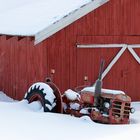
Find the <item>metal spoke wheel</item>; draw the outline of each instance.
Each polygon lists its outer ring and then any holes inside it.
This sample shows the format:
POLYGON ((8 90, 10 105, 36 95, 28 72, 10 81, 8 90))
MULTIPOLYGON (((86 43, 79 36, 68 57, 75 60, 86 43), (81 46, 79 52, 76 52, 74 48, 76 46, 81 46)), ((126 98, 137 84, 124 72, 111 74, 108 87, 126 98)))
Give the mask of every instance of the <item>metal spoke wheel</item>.
POLYGON ((24 99, 28 100, 29 103, 31 103, 35 101, 40 101, 41 104, 44 110, 44 112, 51 112, 62 113, 62 102, 60 93, 56 86, 51 82, 51 81, 47 83, 39 82, 34 84, 30 87, 25 95, 24 99))

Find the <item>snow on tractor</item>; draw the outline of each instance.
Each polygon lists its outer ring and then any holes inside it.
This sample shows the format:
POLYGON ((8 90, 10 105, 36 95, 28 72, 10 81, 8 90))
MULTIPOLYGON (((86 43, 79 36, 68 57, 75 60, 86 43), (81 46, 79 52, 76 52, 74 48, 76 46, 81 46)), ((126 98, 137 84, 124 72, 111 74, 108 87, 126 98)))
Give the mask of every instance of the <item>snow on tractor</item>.
POLYGON ((128 124, 130 121, 130 115, 134 110, 131 106, 131 98, 124 93, 123 91, 104 89, 102 89, 102 74, 104 65, 104 61, 101 61, 100 70, 98 78, 94 85, 88 86, 79 87, 74 90, 74 91, 69 89, 63 93, 65 94, 61 94, 58 87, 54 84, 50 78, 46 78, 46 83, 41 82, 33 84, 28 90, 25 96, 25 100, 26 98, 30 104, 31 103, 35 101, 40 101, 41 104, 44 110, 44 112, 50 112, 61 113, 70 114, 74 116, 79 117, 86 115, 90 117, 93 121, 106 124, 128 124))

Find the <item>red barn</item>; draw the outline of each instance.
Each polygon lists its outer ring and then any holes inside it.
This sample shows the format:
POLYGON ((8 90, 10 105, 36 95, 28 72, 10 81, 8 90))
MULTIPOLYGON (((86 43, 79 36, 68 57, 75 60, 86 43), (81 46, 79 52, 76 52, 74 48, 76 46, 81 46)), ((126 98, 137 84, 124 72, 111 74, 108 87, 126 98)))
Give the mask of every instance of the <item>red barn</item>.
POLYGON ((140 0, 81 0, 77 1, 73 0, 59 0, 59 3, 57 0, 39 1, 34 1, 34 4, 29 0, 28 3, 24 0, 20 1, 14 0, 9 6, 4 9, 4 5, 1 4, 0 9, 0 19, 1 17, 0 27, 0 90, 2 90, 10 96, 18 99, 22 99, 27 89, 33 82, 44 81, 46 77, 50 75, 51 68, 55 70, 55 73, 53 79, 62 92, 69 88, 74 88, 75 86, 84 84, 84 77, 87 76, 89 80, 94 83, 97 78, 98 74, 100 59, 103 58, 106 60, 105 66, 105 70, 103 74, 103 87, 106 88, 123 90, 134 100, 140 100, 140 90, 139 86, 140 78, 140 28, 139 29, 140 21, 140 0))

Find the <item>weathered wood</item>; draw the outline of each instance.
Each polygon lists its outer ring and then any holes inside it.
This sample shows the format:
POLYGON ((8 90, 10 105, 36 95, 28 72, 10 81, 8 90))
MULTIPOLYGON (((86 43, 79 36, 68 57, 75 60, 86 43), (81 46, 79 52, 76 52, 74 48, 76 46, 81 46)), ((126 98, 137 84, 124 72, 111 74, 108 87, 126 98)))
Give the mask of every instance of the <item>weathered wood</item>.
POLYGON ((14 37, 11 35, 6 35, 6 40, 8 40, 14 37))
MULTIPOLYGON (((28 37, 22 38, 12 37, 7 40, 6 36, 0 36, 0 82, 0 90, 4 90, 7 94, 17 99, 22 99, 27 89, 33 82, 40 81, 44 81, 46 77, 50 75, 50 70, 53 69, 55 70, 54 78, 53 79, 63 93, 67 88, 73 88, 78 85, 84 84, 84 77, 87 76, 89 81, 93 82, 97 79, 100 60, 103 57, 106 61, 105 66, 106 68, 112 59, 120 50, 120 48, 115 48, 109 49, 105 48, 97 49, 99 48, 94 49, 90 48, 85 49, 81 49, 77 48, 77 44, 140 44, 140 17, 139 19, 140 11, 140 7, 139 9, 140 1, 138 0, 110 0, 108 3, 99 8, 73 23, 37 45, 36 48, 33 44, 35 38, 28 37)), ((140 100, 140 90, 139 86, 140 76, 140 69, 139 65, 135 59, 127 49, 105 78, 103 82, 103 87, 107 88, 123 90, 135 100, 140 100)), ((140 49, 136 48, 135 50, 139 57, 140 55, 140 49)))
POLYGON ((24 36, 18 36, 18 41, 19 41, 25 38, 24 36))

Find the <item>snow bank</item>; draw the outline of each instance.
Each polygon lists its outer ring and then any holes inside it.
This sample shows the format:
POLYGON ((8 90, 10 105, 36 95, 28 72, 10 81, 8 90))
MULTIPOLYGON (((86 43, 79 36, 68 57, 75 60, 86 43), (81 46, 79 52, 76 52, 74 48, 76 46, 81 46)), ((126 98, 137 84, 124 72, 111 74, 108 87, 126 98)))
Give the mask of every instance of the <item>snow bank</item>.
POLYGON ((51 113, 46 113, 39 111, 34 111, 30 109, 28 103, 25 99, 23 101, 11 103, 0 102, 0 115, 1 113, 0 122, 1 125, 0 130, 1 134, 0 138, 3 140, 38 140, 42 139, 55 140, 73 140, 77 139, 84 140, 90 139, 88 140, 103 140, 101 139, 108 140, 116 140, 120 139, 120 140, 124 139, 131 140, 135 138, 135 140, 139 140, 140 126, 140 113, 139 109, 140 107, 140 102, 134 103, 133 104, 134 107, 136 107, 136 113, 130 116, 132 121, 133 119, 133 123, 129 125, 109 125, 99 124, 94 122, 90 120, 90 118, 86 116, 79 118, 73 117, 68 115, 51 113))
POLYGON ((12 102, 15 101, 4 93, 4 92, 0 91, 0 101, 7 102, 12 102))
POLYGON ((90 139, 88 140, 120 140, 124 139, 129 140, 136 139, 134 140, 139 140, 140 128, 140 102, 133 102, 132 105, 136 110, 136 112, 135 113, 131 115, 131 124, 127 125, 111 125, 99 124, 92 121, 89 117, 85 116, 78 118, 69 115, 50 113, 44 113, 41 107, 38 102, 34 102, 30 104, 29 105, 27 100, 21 100, 23 101, 13 102, 0 102, 0 139, 5 140, 38 140, 42 139, 55 140, 73 140, 77 139, 84 140, 90 139))

